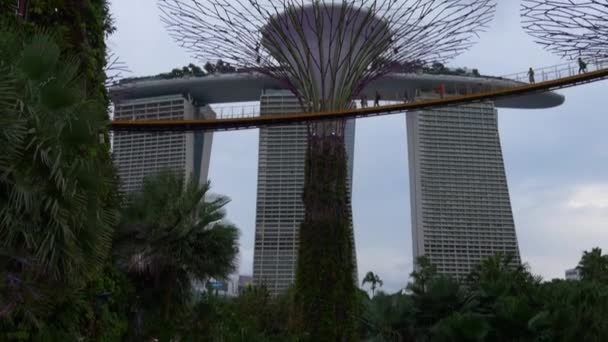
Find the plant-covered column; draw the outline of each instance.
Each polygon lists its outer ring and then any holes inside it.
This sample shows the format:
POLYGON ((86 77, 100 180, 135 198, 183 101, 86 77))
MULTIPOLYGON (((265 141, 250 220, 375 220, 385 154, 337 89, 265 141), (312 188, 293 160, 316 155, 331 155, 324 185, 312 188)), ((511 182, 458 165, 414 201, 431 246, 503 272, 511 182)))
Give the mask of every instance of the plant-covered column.
MULTIPOLYGON (((112 30, 107 1, 103 0, 32 0, 26 2, 0 1, 0 66, 0 116, 8 118, 12 115, 17 117, 18 130, 0 138, 0 188, 0 249, 8 252, 0 257, 0 272, 10 274, 9 291, 0 293, 0 311, 11 318, 11 324, 0 328, 1 332, 28 328, 37 333, 51 332, 57 335, 82 329, 82 334, 102 334, 101 330, 84 331, 89 324, 99 323, 100 317, 82 316, 82 310, 91 306, 98 294, 112 289, 97 289, 96 285, 104 276, 103 269, 108 265, 114 227, 117 221, 120 202, 117 195, 115 175, 110 156, 108 139, 100 140, 100 134, 106 131, 107 99, 105 87, 105 38, 112 30), (66 319, 71 314, 79 319, 66 319)), ((1 120, 2 131, 9 132, 8 121, 1 120)), ((71 336, 62 340, 77 340, 71 336)))
POLYGON ((107 0, 37 0, 28 2, 25 24, 30 29, 45 29, 55 33, 58 39, 63 53, 78 57, 79 73, 81 77, 82 86, 88 96, 107 98, 105 86, 106 45, 105 38, 114 31, 113 23, 109 11, 109 4, 107 0))
POLYGON ((354 264, 350 199, 348 186, 347 159, 344 136, 345 124, 343 120, 309 124, 303 203, 305 207, 305 217, 299 232, 299 249, 296 280, 296 305, 301 330, 314 341, 352 341, 354 331, 355 301, 354 264))

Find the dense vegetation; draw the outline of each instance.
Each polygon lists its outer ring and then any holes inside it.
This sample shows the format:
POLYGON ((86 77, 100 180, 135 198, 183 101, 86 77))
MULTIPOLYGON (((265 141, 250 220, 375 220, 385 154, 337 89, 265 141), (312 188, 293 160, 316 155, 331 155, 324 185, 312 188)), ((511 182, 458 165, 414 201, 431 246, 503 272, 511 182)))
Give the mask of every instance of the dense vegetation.
MULTIPOLYGON (((115 30, 112 19, 109 13, 109 4, 107 0, 29 0, 26 18, 21 19, 14 16, 14 11, 5 11, 0 14, 0 19, 17 24, 19 29, 29 34, 42 31, 52 32, 56 42, 63 54, 78 57, 78 74, 81 76, 79 82, 86 95, 96 98, 105 97, 106 91, 104 84, 106 75, 103 71, 106 64, 106 45, 105 38, 115 30)), ((15 0, 0 0, 6 3, 14 4, 15 0)), ((5 3, 4 7, 8 7, 5 3)))
POLYGON ((193 304, 192 281, 204 282, 211 277, 221 279, 233 271, 236 259, 238 231, 231 225, 223 223, 225 198, 217 196, 212 201, 206 198, 208 186, 200 188, 169 172, 146 179, 141 193, 127 199, 119 197, 106 131, 108 101, 105 86, 105 36, 113 30, 106 1, 101 0, 79 1, 30 1, 27 18, 17 18, 4 1, 0 15, 0 341, 117 341, 125 339, 138 341, 151 337, 177 336, 184 330, 183 319, 193 304))
POLYGON ((600 258, 588 258, 589 254, 601 256, 601 250, 595 249, 590 253, 586 252, 579 265, 582 277, 581 281, 554 280, 550 282, 541 282, 540 278, 534 276, 524 267, 514 268, 510 266, 510 258, 499 255, 484 260, 465 282, 461 283, 437 274, 433 266, 423 259, 419 261, 419 270, 412 273, 412 280, 407 291, 391 295, 380 293, 370 301, 372 315, 367 321, 380 340, 413 341, 571 341, 578 339, 585 341, 604 341, 608 335, 608 325, 604 319, 608 306, 608 282, 598 280, 598 274, 587 272, 589 268, 597 270, 608 266, 608 255, 600 258))
POLYGON ((297 320, 300 330, 313 341, 348 341, 353 339, 355 329, 354 320, 356 313, 355 298, 356 294, 355 273, 350 206, 347 184, 346 152, 343 137, 335 136, 324 136, 328 133, 322 133, 318 136, 309 136, 303 195, 305 214, 299 230, 299 246, 296 271, 295 298, 297 320))
POLYGON ((236 265, 238 230, 233 226, 223 222, 224 214, 222 209, 229 201, 220 195, 210 201, 208 192, 209 184, 200 188, 193 180, 184 184, 183 178, 175 175, 168 170, 146 178, 141 191, 129 197, 122 215, 122 221, 117 230, 114 246, 114 260, 119 269, 127 275, 135 290, 134 296, 130 300, 132 307, 136 312, 137 318, 131 325, 138 340, 146 336, 161 336, 174 334, 181 330, 181 320, 188 311, 189 306, 193 305, 194 293, 193 282, 203 283, 211 278, 224 279, 235 270, 236 265))
MULTIPOLYGON (((0 60, 4 62, 0 91, 2 120, 0 177, 0 223, 0 239, 6 255, 11 256, 6 262, 14 278, 34 282, 43 281, 45 285, 63 288, 76 288, 85 284, 103 265, 111 244, 112 232, 118 217, 118 201, 114 194, 112 165, 102 156, 109 150, 105 140, 99 138, 105 124, 101 118, 106 109, 103 103, 88 100, 78 85, 76 62, 62 63, 59 48, 48 35, 36 35, 23 45, 17 35, 2 34, 2 44, 13 48, 0 50, 0 60)), ((14 290, 25 290, 23 283, 14 290)))
POLYGON ((207 62, 203 68, 191 63, 188 65, 181 68, 175 68, 168 72, 158 74, 153 76, 135 77, 125 78, 120 80, 120 84, 122 84, 137 81, 148 80, 171 79, 189 77, 202 77, 213 74, 220 74, 237 72, 236 68, 228 63, 223 62, 222 60, 219 60, 214 64, 207 62))
MULTIPOLYGON (((608 336, 608 322, 605 318, 608 313, 608 284, 605 280, 608 255, 602 255, 601 250, 597 248, 585 253, 579 264, 582 280, 578 281, 557 280, 543 282, 525 267, 513 268, 509 258, 501 255, 485 259, 469 278, 460 282, 438 274, 434 266, 422 257, 419 261, 419 269, 411 274, 411 281, 404 289, 392 295, 380 291, 370 297, 366 292, 359 290, 356 304, 358 308, 356 316, 357 332, 348 340, 375 341, 561 341, 605 341, 608 336)), ((205 335, 211 341, 311 341, 310 335, 300 332, 293 324, 293 318, 298 316, 293 310, 292 289, 277 298, 271 298, 263 288, 254 288, 246 291, 236 298, 216 297, 204 297, 198 308, 204 308, 207 316, 205 335)), ((374 274, 376 285, 380 285, 379 276, 374 274)))
MULTIPOLYGON (((104 87, 105 37, 112 29, 105 1, 82 2, 72 7, 60 1, 32 1, 27 20, 15 17, 13 10, 0 13, 0 193, 0 308, 2 339, 20 339, 57 340, 71 336, 91 322, 95 296, 100 287, 112 287, 119 278, 108 265, 107 257, 111 247, 113 230, 118 221, 119 201, 106 136, 107 101, 104 87)), ((104 316, 104 321, 112 321, 116 317, 104 316)))

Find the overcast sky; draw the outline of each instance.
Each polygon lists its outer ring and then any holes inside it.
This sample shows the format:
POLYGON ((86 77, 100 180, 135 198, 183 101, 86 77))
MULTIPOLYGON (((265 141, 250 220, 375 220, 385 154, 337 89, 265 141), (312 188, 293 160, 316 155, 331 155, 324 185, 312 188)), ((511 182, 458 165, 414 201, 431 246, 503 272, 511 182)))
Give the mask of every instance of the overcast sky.
MULTIPOLYGON (((522 260, 530 265, 533 272, 547 279, 563 277, 565 269, 575 267, 583 251, 596 246, 605 247, 608 242, 608 169, 608 113, 605 99, 608 81, 558 91, 566 97, 566 103, 560 107, 542 110, 499 110, 499 125, 508 181, 522 260)), ((354 166, 353 206, 358 266, 360 277, 371 269, 384 279, 384 290, 394 291, 404 286, 412 269, 411 229, 405 119, 402 114, 357 120, 354 166)), ((241 230, 240 274, 252 274, 259 130, 242 131, 215 133, 211 158, 210 177, 214 192, 225 194, 233 200, 227 207, 228 216, 241 230)), ((195 61, 168 36, 161 23, 154 0, 111 0, 118 30, 110 40, 110 47, 129 67, 135 77, 165 72, 192 62, 202 65, 204 61, 195 61)), ((530 66, 539 67, 561 63, 559 59, 543 51, 520 27, 519 0, 499 1, 496 18, 476 46, 448 64, 478 68, 484 74, 503 75, 524 71, 530 66)))

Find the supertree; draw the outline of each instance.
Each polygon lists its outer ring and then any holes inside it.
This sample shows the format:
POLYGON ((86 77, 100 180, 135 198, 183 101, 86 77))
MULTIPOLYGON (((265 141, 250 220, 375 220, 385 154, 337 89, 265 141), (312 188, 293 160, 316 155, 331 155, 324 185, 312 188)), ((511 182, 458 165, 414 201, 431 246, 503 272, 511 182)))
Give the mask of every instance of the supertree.
MULTIPOLYGON (((162 17, 171 35, 184 47, 192 51, 201 60, 222 60, 238 67, 251 69, 267 75, 281 82, 297 96, 304 111, 340 110, 349 107, 369 82, 386 74, 397 64, 403 70, 410 70, 434 62, 445 62, 473 45, 473 39, 493 17, 495 7, 494 0, 348 0, 327 1, 319 0, 159 0, 162 17)), ((355 291, 350 198, 347 189, 346 153, 344 139, 344 120, 308 123, 308 145, 303 196, 305 216, 300 228, 296 281, 296 306, 300 313, 301 328, 314 340, 350 341, 354 331, 355 291)))
POLYGON ((608 0, 523 0, 521 8, 522 22, 524 29, 549 51, 563 57, 574 58, 578 57, 587 58, 600 58, 608 56, 608 0))

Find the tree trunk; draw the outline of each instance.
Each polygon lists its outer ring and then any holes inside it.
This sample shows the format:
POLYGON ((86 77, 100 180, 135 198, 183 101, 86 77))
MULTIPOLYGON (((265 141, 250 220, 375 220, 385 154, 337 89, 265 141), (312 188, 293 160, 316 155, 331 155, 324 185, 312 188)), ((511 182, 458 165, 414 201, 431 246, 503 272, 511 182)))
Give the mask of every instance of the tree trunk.
POLYGON ((163 312, 165 320, 168 320, 170 317, 170 309, 172 300, 173 290, 173 289, 176 285, 176 279, 177 275, 174 271, 170 271, 167 275, 166 289, 164 301, 164 307, 163 312))

